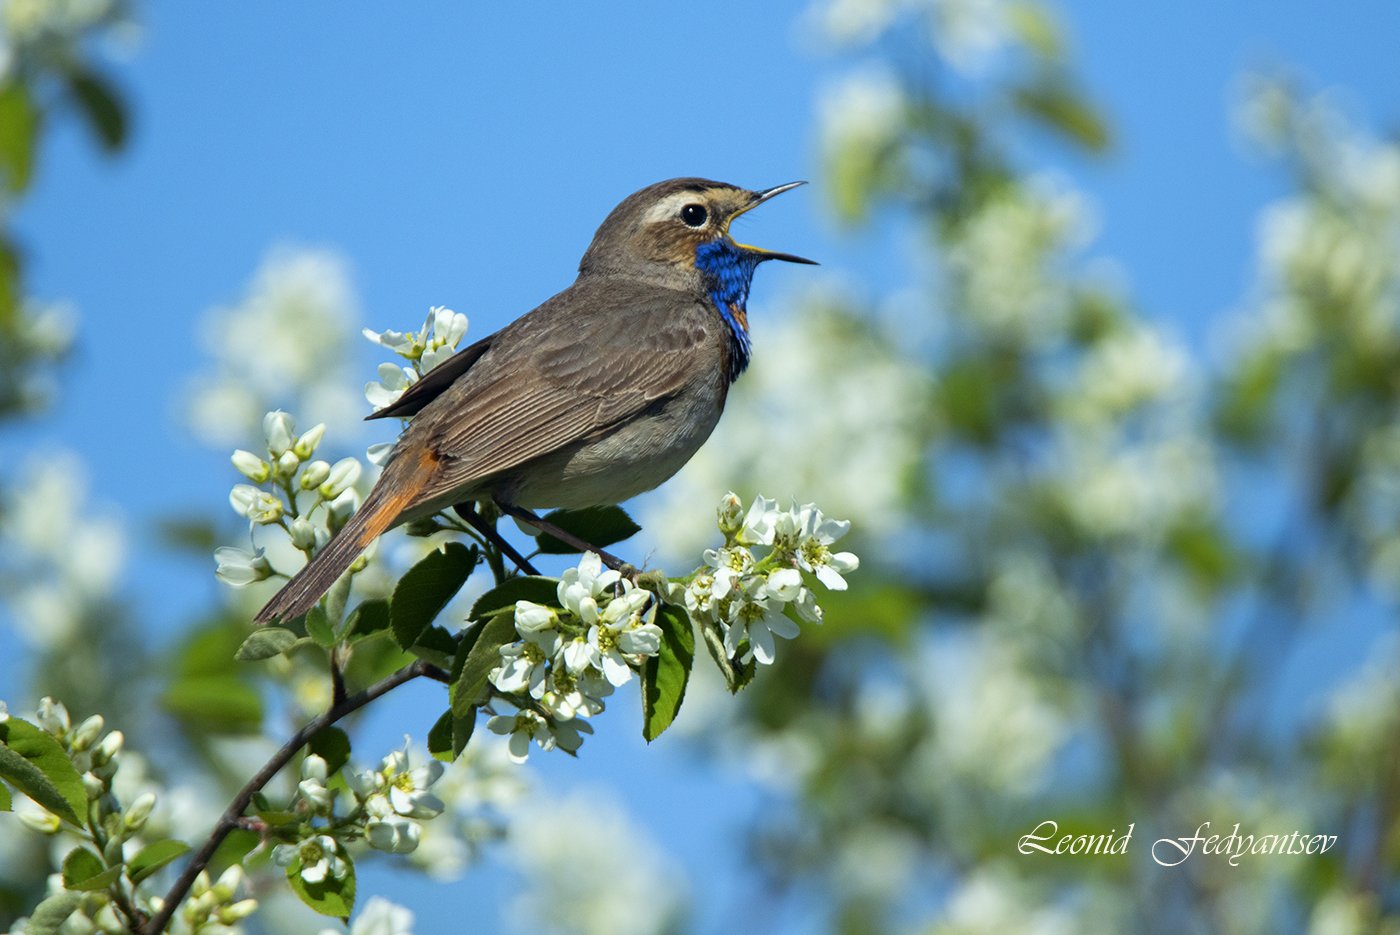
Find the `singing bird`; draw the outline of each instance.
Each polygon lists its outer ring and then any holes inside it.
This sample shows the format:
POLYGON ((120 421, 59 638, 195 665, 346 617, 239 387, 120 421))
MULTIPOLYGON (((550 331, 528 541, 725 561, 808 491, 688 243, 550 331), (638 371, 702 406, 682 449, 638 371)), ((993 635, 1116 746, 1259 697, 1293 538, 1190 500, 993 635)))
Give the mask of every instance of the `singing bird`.
POLYGON ((751 351, 746 304, 755 267, 768 259, 811 264, 813 260, 736 243, 728 230, 733 219, 801 182, 755 191, 701 178, 678 178, 654 184, 627 197, 603 221, 582 258, 576 282, 508 326, 466 348, 425 375, 396 401, 368 418, 411 417, 374 488, 344 527, 256 616, 261 624, 306 613, 375 538, 393 527, 466 502, 492 500, 504 509, 573 508, 616 504, 658 486, 681 468, 708 438, 722 413, 729 387, 749 363, 751 351))

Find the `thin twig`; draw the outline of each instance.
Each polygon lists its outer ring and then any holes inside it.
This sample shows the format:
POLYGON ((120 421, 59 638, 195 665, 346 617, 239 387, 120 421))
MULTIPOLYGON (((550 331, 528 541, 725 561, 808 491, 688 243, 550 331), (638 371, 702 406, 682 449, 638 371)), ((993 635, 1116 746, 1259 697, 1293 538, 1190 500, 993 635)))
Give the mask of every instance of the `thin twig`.
POLYGON ((527 574, 536 576, 540 574, 528 560, 506 540, 494 526, 468 505, 456 509, 457 514, 482 534, 520 569, 527 574))
POLYGON ((142 930, 145 935, 157 935, 164 931, 200 873, 207 867, 217 849, 230 832, 239 826, 252 799, 317 733, 402 684, 420 676, 425 676, 441 681, 449 681, 448 674, 422 660, 417 660, 377 683, 337 704, 299 729, 248 782, 235 797, 214 827, 208 838, 166 894, 160 910, 142 930))
POLYGON ((620 558, 552 524, 528 510, 508 504, 497 503, 503 512, 533 526, 543 532, 580 551, 596 553, 605 565, 614 570, 621 571, 632 566, 620 558))

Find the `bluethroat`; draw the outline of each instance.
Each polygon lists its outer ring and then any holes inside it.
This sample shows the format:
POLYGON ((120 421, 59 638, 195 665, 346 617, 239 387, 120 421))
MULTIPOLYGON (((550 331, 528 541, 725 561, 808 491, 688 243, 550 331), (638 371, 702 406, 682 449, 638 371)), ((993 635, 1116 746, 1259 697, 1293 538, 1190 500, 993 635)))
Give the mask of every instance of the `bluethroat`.
POLYGON ((736 243, 728 230, 733 219, 801 182, 755 191, 701 178, 678 178, 651 185, 624 199, 603 221, 581 261, 576 282, 503 329, 467 347, 423 377, 394 402, 368 418, 412 417, 373 489, 345 526, 256 616, 263 623, 306 613, 375 538, 392 527, 467 502, 488 500, 514 515, 542 507, 575 508, 615 504, 658 486, 681 468, 708 438, 720 417, 730 385, 748 365, 751 351, 746 302, 755 268, 767 259, 812 264, 804 258, 736 243))

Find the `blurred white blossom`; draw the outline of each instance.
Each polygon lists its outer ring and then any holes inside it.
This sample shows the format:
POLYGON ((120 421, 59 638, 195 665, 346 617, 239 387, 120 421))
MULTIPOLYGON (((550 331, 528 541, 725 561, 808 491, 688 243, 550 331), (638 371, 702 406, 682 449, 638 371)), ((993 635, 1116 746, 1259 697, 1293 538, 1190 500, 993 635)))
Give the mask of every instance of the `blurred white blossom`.
POLYGON ((258 268, 244 298, 236 305, 212 309, 201 320, 201 341, 214 363, 214 375, 197 378, 191 389, 185 417, 196 434, 209 445, 224 446, 243 443, 260 428, 264 414, 280 405, 311 413, 345 432, 356 426, 363 407, 356 400, 347 366, 348 336, 360 314, 345 259, 331 250, 283 247, 270 253, 258 268))
POLYGON ((709 500, 717 490, 763 489, 798 492, 836 515, 859 516, 862 534, 877 541, 908 525, 907 493, 922 454, 921 419, 933 387, 929 372, 872 337, 866 329, 830 310, 812 309, 799 317, 785 318, 763 330, 755 325, 755 341, 778 351, 770 354, 757 353, 743 380, 739 381, 714 436, 671 481, 642 501, 643 528, 665 530, 665 539, 653 543, 670 559, 699 553, 712 538, 714 527, 694 505, 709 500))
POLYGON ((4 522, 0 529, 0 541, 4 546, 4 559, 0 566, 0 599, 6 606, 20 636, 34 647, 54 648, 77 636, 85 615, 96 611, 113 596, 125 563, 126 539, 121 523, 105 509, 95 508, 88 500, 86 472, 74 454, 54 452, 25 457, 11 476, 11 483, 1 492, 4 522))
POLYGON ((655 935, 674 930, 686 901, 679 874, 669 859, 605 792, 596 790, 559 799, 536 793, 515 815, 508 835, 509 859, 525 880, 505 915, 510 929, 521 932, 551 931, 567 935, 655 935))

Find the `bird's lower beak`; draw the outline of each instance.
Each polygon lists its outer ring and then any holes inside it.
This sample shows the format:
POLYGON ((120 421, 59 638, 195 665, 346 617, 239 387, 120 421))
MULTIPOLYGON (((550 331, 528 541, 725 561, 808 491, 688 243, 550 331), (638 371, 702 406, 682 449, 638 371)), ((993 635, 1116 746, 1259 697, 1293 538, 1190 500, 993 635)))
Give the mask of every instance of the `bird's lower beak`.
MULTIPOLYGON (((763 203, 777 195, 805 184, 805 181, 799 180, 772 187, 764 190, 753 192, 749 203, 729 217, 730 221, 763 203)), ((761 260, 774 260, 813 265, 820 265, 815 261, 792 254, 778 252, 743 244, 735 244, 742 249, 754 254, 761 260)))

